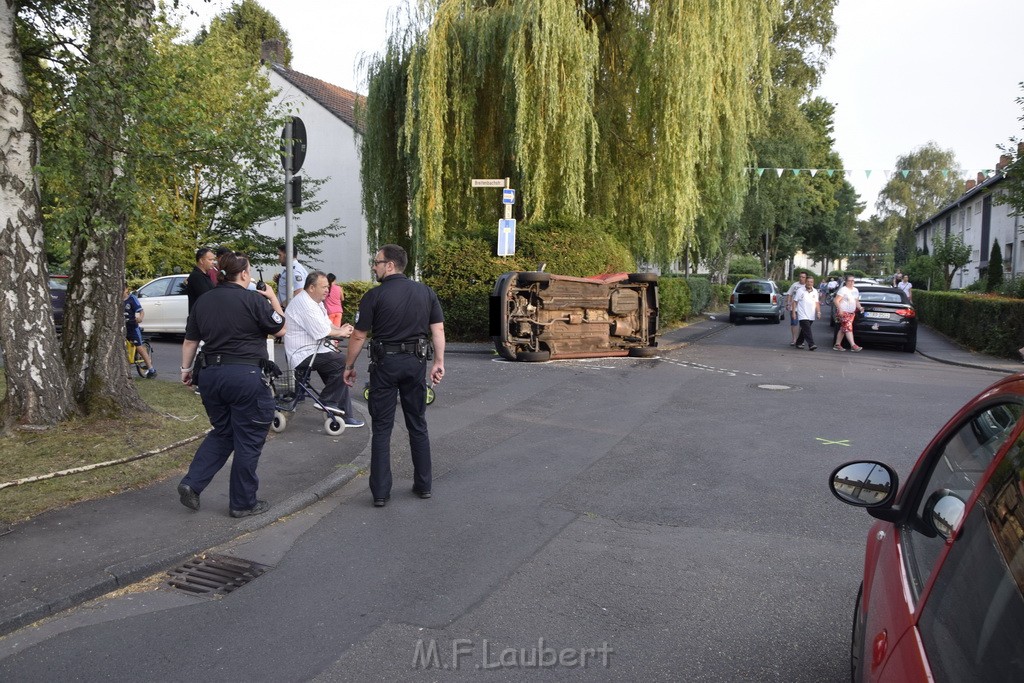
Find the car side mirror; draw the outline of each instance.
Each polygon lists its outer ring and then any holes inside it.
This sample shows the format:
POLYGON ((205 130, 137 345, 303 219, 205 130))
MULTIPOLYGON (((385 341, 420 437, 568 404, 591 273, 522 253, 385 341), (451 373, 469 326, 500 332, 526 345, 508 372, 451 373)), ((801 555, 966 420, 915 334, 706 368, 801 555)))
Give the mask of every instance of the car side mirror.
POLYGON ((965 501, 956 494, 948 489, 939 489, 930 495, 926 502, 923 512, 924 522, 928 530, 946 540, 950 539, 962 521, 966 508, 965 501))
POLYGON ((859 507, 876 508, 890 504, 898 491, 898 476, 892 468, 880 462, 865 461, 844 464, 835 469, 830 476, 830 489, 837 498, 845 503, 859 507))

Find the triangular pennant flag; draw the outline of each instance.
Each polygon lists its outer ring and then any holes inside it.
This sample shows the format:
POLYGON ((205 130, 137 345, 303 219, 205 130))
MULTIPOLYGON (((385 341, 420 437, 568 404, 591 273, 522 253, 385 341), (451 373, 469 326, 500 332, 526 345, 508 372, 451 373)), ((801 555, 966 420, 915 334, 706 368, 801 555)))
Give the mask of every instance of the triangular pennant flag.
POLYGON ((848 178, 852 177, 852 175, 854 171, 851 169, 845 169, 844 172, 845 176, 848 178))
POLYGON ((778 168, 774 169, 777 174, 778 177, 781 178, 785 170, 786 169, 781 168, 778 168))
POLYGON ((759 178, 761 177, 766 169, 764 168, 757 168, 756 171, 759 178))
POLYGON ((809 171, 811 176, 814 177, 815 177, 819 170, 820 169, 810 169, 809 171))
POLYGON ((907 178, 910 172, 909 170, 901 170, 900 172, 903 178, 907 178))
POLYGON ((943 178, 947 178, 949 173, 949 169, 942 169, 941 174, 942 172, 943 178))
POLYGON ((886 169, 882 171, 887 181, 890 179, 893 173, 893 171, 886 169))
POLYGON ((872 172, 872 170, 868 169, 869 170, 865 170, 865 177, 866 179, 870 178, 870 176, 872 172))
POLYGON ((826 172, 828 176, 828 177, 832 177, 835 171, 834 169, 827 169, 826 172))
POLYGON ((921 177, 927 177, 927 176, 930 172, 930 170, 926 169, 919 169, 919 173, 923 176, 921 177))
POLYGON ((801 169, 790 169, 792 173, 794 176, 798 176, 800 173, 801 169))

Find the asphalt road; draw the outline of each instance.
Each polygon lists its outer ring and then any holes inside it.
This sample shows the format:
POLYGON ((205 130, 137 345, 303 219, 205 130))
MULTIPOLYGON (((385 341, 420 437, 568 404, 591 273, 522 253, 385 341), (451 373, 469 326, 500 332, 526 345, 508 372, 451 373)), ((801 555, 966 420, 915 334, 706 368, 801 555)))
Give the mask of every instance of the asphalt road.
POLYGON ((434 451, 434 498, 423 502, 408 492, 412 479, 403 429, 395 428, 396 484, 387 508, 373 509, 363 476, 312 508, 218 550, 271 566, 271 570, 223 599, 197 598, 150 586, 98 601, 0 640, 0 680, 133 680, 380 681, 527 677, 551 680, 848 681, 848 638, 869 516, 832 498, 825 481, 834 466, 850 459, 882 459, 905 474, 938 428, 969 398, 996 379, 990 372, 950 366, 899 351, 869 349, 859 354, 791 349, 788 326, 754 323, 724 330, 664 357, 516 364, 477 354, 449 355, 447 376, 428 415, 434 451))

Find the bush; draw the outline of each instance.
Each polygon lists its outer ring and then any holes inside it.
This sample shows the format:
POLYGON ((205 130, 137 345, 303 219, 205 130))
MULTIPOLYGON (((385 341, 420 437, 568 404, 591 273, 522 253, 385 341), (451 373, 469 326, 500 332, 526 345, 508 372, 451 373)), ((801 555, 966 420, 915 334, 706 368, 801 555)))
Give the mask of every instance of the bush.
POLYGON ((686 320, 691 314, 692 299, 687 279, 676 276, 664 276, 659 279, 659 323, 662 328, 671 327, 686 320))
POLYGON ((1003 296, 1014 298, 1024 298, 1024 277, 1017 277, 1008 279, 1004 281, 997 291, 1003 296))
POLYGON ((996 291, 1002 285, 1003 279, 1003 259, 1000 246, 997 239, 993 244, 990 254, 987 276, 986 291, 991 292, 996 291))
POLYGON ((739 272, 746 273, 763 272, 764 268, 759 257, 751 255, 739 255, 731 258, 729 262, 729 268, 730 272, 739 272))
POLYGON ((760 279, 760 276, 749 273, 730 273, 727 277, 727 283, 734 286, 738 282, 743 279, 760 279))
POLYGON ((712 284, 712 302, 711 309, 717 311, 722 311, 727 309, 729 301, 733 289, 732 285, 712 284))
POLYGON ((372 281, 351 281, 349 282, 336 282, 342 289, 344 293, 343 310, 343 321, 354 325, 355 317, 359 303, 363 295, 370 289, 378 284, 372 281))
POLYGON ((925 255, 918 255, 911 259, 903 268, 903 274, 907 275, 915 291, 922 290, 940 291, 945 290, 945 278, 943 270, 933 257, 925 255))
POLYGON ((914 302, 920 321, 941 332, 980 352, 1008 358, 1019 358, 1017 351, 1024 336, 1024 300, 957 292, 914 291, 914 302))
POLYGON ((691 306, 690 313, 694 314, 698 314, 708 309, 711 303, 712 292, 710 279, 702 277, 691 277, 686 279, 689 287, 691 298, 691 306))

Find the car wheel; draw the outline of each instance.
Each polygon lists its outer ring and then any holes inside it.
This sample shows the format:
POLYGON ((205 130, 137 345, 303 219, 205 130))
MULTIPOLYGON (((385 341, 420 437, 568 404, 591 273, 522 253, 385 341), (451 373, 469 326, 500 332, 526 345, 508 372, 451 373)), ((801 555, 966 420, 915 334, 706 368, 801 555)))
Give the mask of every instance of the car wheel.
POLYGON ((904 352, 910 353, 914 353, 916 350, 916 336, 917 338, 916 331, 908 336, 907 340, 904 344, 902 348, 904 352))
POLYGON ((734 313, 730 313, 729 316, 729 321, 731 324, 735 324, 737 319, 737 317, 734 313))
POLYGON ((526 352, 519 352, 516 356, 516 360, 523 362, 540 362, 550 360, 550 351, 526 352))
POLYGON ((775 324, 780 324, 782 317, 780 316, 773 316, 771 321, 775 324))
POLYGON ((523 271, 518 274, 518 282, 520 285, 534 283, 546 283, 550 281, 550 274, 545 272, 537 271, 523 271))
POLYGON ((655 347, 633 347, 628 350, 628 355, 631 357, 652 357, 658 354, 658 349, 655 347))
POLYGON ((863 597, 863 582, 859 588, 856 599, 852 630, 850 657, 851 679, 852 683, 860 683, 863 679, 863 674, 865 630, 866 626, 863 619, 862 601, 863 597))
POLYGON ((340 435, 344 431, 345 427, 344 421, 332 416, 326 419, 324 423, 324 429, 326 433, 332 436, 340 435))
POLYGON ((658 282, 659 276, 655 273, 643 272, 645 273, 630 273, 628 276, 628 281, 635 283, 647 283, 658 282))

